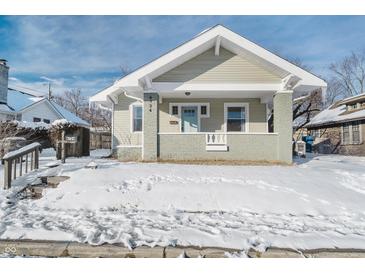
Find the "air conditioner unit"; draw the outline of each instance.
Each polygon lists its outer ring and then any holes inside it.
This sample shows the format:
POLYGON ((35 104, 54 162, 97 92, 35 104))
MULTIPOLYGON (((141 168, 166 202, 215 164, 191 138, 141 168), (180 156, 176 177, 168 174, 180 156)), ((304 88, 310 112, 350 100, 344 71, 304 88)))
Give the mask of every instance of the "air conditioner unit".
POLYGON ((297 141, 295 145, 295 150, 298 156, 302 157, 306 157, 306 143, 303 141, 297 141))

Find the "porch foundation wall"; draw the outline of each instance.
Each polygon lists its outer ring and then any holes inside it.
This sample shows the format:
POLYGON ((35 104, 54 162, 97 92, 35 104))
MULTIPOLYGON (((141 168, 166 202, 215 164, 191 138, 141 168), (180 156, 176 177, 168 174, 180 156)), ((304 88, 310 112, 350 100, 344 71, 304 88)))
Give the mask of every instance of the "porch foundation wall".
POLYGON ((142 160, 142 147, 119 147, 115 149, 114 148, 114 153, 118 160, 125 161, 138 161, 142 160))
POLYGON ((227 135, 227 141, 228 151, 206 151, 206 145, 205 134, 159 134, 159 158, 162 160, 223 160, 260 161, 279 161, 277 150, 278 142, 278 134, 247 134, 227 135))

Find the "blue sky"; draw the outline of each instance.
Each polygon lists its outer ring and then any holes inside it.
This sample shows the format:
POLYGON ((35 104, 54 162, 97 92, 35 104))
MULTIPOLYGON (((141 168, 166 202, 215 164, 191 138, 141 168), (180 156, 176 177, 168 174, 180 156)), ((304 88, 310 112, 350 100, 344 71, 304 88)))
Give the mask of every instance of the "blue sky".
POLYGON ((70 88, 81 88, 86 95, 91 95, 112 83, 122 75, 121 67, 133 69, 153 59, 197 34, 207 28, 217 24, 221 24, 285 58, 299 58, 316 73, 324 77, 328 76, 328 66, 354 51, 365 49, 365 16, 48 16, 0 16, 0 58, 7 59, 10 67, 10 84, 29 87, 46 92, 47 88, 46 83, 51 81, 55 93, 70 88))

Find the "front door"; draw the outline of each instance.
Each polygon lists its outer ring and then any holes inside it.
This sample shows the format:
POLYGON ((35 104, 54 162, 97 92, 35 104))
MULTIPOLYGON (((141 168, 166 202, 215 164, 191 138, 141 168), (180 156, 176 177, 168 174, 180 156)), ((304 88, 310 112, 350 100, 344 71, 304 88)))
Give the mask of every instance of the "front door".
POLYGON ((197 107, 182 107, 181 110, 182 113, 181 118, 181 131, 184 132, 197 132, 198 130, 198 117, 197 113, 198 109, 197 107))

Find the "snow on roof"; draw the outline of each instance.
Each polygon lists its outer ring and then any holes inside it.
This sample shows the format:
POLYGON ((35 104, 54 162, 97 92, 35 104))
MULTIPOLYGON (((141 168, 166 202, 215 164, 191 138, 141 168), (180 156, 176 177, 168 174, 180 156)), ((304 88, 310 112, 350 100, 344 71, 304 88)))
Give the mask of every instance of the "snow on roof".
POLYGON ((14 123, 16 123, 18 127, 23 128, 41 129, 47 129, 51 126, 49 124, 42 122, 38 122, 20 121, 14 121, 14 123))
POLYGON ((12 108, 16 112, 22 111, 24 109, 34 104, 43 100, 47 101, 53 106, 55 110, 60 116, 60 118, 63 118, 72 123, 85 126, 89 126, 89 123, 80 118, 71 112, 67 110, 61 106, 53 102, 48 100, 45 96, 38 96, 41 94, 32 90, 31 89, 29 93, 23 88, 20 90, 13 88, 8 88, 8 107, 12 108))
POLYGON ((28 93, 11 88, 9 88, 8 91, 8 106, 14 109, 14 111, 20 111, 29 106, 46 98, 44 97, 38 97, 28 93))
POLYGON ((304 115, 297 117, 293 122, 292 124, 294 128, 296 128, 303 125, 306 121, 306 118, 308 118, 304 115))
POLYGON ((12 108, 5 104, 1 103, 0 106, 0 112, 13 112, 14 110, 12 108))
POLYGON ((341 105, 337 107, 332 107, 335 105, 332 105, 315 116, 307 126, 313 126, 329 124, 333 124, 346 121, 349 121, 365 119, 365 109, 364 109, 347 114, 343 115, 340 115, 346 111, 346 105, 341 105))
POLYGON ((60 114, 63 118, 69 122, 80 125, 86 126, 90 126, 90 124, 84 120, 77 116, 71 112, 67 110, 61 106, 53 102, 50 102, 54 107, 60 114))

